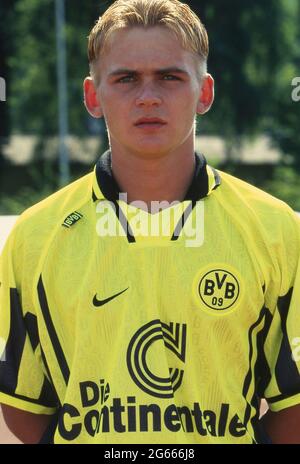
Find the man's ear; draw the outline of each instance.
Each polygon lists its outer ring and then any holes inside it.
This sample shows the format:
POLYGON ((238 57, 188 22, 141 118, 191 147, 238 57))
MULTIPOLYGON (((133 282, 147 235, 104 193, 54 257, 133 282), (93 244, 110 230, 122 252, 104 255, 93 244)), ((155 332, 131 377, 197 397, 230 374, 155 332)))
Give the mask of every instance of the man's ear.
POLYGON ((92 78, 90 77, 86 77, 83 84, 84 95, 84 99, 85 107, 92 117, 97 118, 101 118, 103 115, 101 105, 98 99, 95 84, 92 78))
POLYGON ((204 114, 209 111, 213 103, 214 99, 214 80, 210 74, 206 74, 203 79, 200 97, 197 106, 197 114, 203 115, 204 114))

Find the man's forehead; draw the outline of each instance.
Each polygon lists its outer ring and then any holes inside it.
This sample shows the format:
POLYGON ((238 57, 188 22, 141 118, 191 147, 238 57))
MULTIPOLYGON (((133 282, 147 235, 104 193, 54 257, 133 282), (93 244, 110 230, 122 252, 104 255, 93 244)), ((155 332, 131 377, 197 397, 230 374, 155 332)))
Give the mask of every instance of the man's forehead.
POLYGON ((146 28, 142 27, 121 28, 111 32, 108 37, 102 51, 102 57, 109 58, 121 57, 123 59, 132 59, 136 58, 140 59, 155 56, 156 59, 166 59, 170 56, 181 59, 187 54, 192 54, 191 50, 188 50, 183 47, 175 33, 164 26, 154 26, 146 28))
POLYGON ((166 38, 164 39, 178 40, 178 38, 174 31, 167 27, 163 25, 149 26, 136 26, 128 27, 123 27, 117 28, 108 33, 107 40, 107 44, 111 43, 115 41, 121 41, 121 44, 124 40, 131 39, 135 40, 138 38, 144 37, 147 41, 151 36, 155 38, 159 36, 161 41, 162 37, 166 38))
POLYGON ((195 63, 199 58, 195 53, 184 50, 180 52, 177 50, 166 50, 165 52, 163 48, 160 50, 152 50, 142 51, 132 50, 127 53, 116 53, 111 49, 106 50, 100 59, 105 66, 107 73, 111 75, 121 74, 123 69, 125 73, 130 71, 140 73, 162 74, 164 72, 173 72, 189 74, 191 71, 191 67, 194 67, 195 63))

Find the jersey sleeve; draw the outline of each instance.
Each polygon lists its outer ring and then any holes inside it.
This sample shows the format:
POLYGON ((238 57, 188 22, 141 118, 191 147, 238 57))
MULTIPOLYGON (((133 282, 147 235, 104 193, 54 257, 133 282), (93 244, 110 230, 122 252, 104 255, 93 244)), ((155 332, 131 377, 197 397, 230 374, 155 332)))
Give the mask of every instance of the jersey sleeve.
POLYGON ((30 300, 30 290, 25 288, 23 275, 33 270, 29 263, 24 263, 24 248, 18 237, 18 224, 8 239, 0 258, 0 402, 19 409, 38 414, 53 414, 57 408, 56 396, 46 372, 42 357, 42 351, 39 340, 37 319, 30 300))
POLYGON ((295 405, 300 404, 300 218, 294 213, 290 211, 286 219, 281 238, 284 247, 277 247, 283 250, 277 253, 280 255, 279 265, 281 286, 279 295, 276 299, 276 307, 272 319, 269 332, 265 342, 264 349, 267 362, 265 372, 264 373, 268 380, 264 393, 270 409, 275 412, 295 405))

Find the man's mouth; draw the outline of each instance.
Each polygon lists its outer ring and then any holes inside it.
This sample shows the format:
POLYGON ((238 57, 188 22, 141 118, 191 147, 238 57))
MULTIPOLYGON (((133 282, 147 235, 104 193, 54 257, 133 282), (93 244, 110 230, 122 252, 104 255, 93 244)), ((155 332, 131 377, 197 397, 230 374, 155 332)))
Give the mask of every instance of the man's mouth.
POLYGON ((142 118, 136 122, 135 125, 137 128, 144 129, 152 130, 159 129, 166 125, 167 124, 164 120, 157 118, 142 118))
POLYGON ((147 127, 145 126, 153 127, 157 127, 161 126, 166 125, 166 122, 164 120, 157 118, 140 118, 135 124, 135 126, 140 127, 147 127))

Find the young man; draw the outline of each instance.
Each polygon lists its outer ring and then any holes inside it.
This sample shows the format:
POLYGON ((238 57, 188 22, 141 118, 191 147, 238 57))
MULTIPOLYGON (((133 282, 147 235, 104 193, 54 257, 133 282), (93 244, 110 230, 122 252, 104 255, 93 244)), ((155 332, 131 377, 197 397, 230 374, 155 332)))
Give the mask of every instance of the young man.
POLYGON ((89 37, 89 55, 91 74, 84 82, 85 105, 95 118, 105 117, 110 141, 110 150, 100 158, 93 172, 25 212, 11 234, 1 259, 0 335, 5 347, 0 365, 0 398, 8 424, 24 442, 38 442, 45 431, 42 442, 73 443, 300 443, 300 377, 299 373, 300 295, 300 223, 288 206, 240 180, 210 168, 204 157, 194 151, 195 115, 207 113, 214 99, 213 80, 206 70, 208 40, 204 26, 187 6, 176 0, 119 0, 112 5, 94 27, 89 37), (259 421, 260 398, 267 398, 270 411, 259 421))

